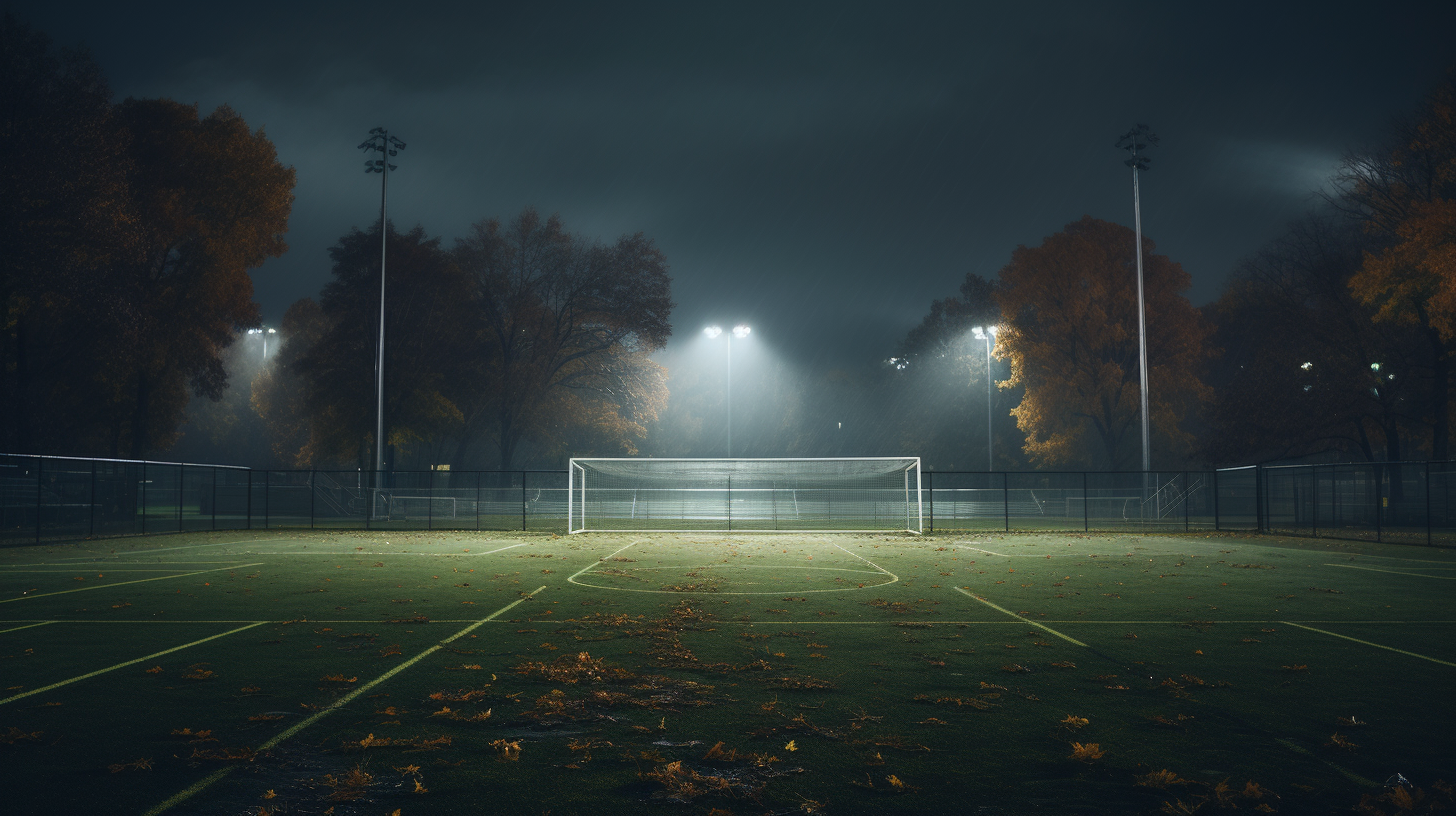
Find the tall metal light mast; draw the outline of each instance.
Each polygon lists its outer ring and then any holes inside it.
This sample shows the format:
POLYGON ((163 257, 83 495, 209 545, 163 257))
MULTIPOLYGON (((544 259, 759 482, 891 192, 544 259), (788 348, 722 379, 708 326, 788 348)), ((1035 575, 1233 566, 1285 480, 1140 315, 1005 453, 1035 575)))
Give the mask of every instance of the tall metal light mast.
POLYGON ((1138 124, 1120 138, 1115 147, 1130 151, 1131 158, 1124 163, 1132 169, 1135 218, 1138 314, 1141 419, 1142 469, 1145 473, 1150 471, 1150 430, 1148 404, 1149 391, 1143 267, 1138 176, 1139 170, 1148 170, 1149 158, 1141 152, 1158 143, 1159 139, 1145 124, 1138 124))
POLYGON ((378 473, 384 470, 383 440, 384 436, 383 408, 385 329, 385 270, 387 250, 387 182, 389 172, 398 168, 387 160, 406 147, 405 143, 389 135, 386 128, 378 127, 371 130, 369 138, 359 145, 359 149, 383 154, 380 158, 366 160, 366 173, 382 173, 381 202, 381 256, 380 301, 376 371, 377 397, 376 455, 375 468, 378 473))

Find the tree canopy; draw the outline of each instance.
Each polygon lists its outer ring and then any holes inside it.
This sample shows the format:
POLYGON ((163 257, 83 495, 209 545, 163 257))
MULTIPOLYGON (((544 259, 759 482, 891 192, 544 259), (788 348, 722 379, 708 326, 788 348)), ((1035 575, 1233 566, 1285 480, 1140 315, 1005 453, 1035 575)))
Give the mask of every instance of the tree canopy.
MULTIPOLYGON (((1040 466, 1135 470, 1140 460, 1138 338, 1134 233, 1129 228, 1085 216, 1032 248, 1018 247, 1001 274, 996 296, 1004 317, 996 350, 1010 362, 1011 376, 1005 385, 1026 389, 1021 402, 1012 412, 1026 436, 1025 451, 1040 466)), ((1154 428, 1153 466, 1182 466, 1193 440, 1183 424, 1210 394, 1201 377, 1209 355, 1207 323, 1182 293, 1191 285, 1189 277, 1178 264, 1155 252, 1151 239, 1143 238, 1148 347, 1150 420, 1154 428)))

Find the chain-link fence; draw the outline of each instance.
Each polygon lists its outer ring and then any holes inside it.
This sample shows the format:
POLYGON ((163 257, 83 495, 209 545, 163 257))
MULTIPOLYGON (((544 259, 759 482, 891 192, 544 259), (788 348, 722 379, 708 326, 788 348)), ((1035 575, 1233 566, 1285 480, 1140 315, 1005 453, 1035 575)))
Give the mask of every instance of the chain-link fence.
MULTIPOLYGON (((0 454, 0 545, 172 532, 255 529, 515 530, 565 532, 567 525, 567 473, 563 471, 430 471, 375 474, 362 471, 253 470, 227 466, 0 454)), ((921 487, 926 531, 1161 531, 1227 530, 1449 546, 1456 545, 1456 462, 1403 462, 1227 468, 1214 471, 1136 472, 924 472, 921 487)))

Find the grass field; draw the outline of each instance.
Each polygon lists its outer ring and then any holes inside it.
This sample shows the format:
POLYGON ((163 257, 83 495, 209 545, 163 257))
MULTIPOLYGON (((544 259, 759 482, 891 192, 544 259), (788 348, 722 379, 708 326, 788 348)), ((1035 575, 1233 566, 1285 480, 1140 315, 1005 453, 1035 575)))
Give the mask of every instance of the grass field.
POLYGON ((6 769, 5 813, 182 814, 1045 813, 1418 812, 1453 799, 1444 781, 1456 781, 1456 552, 1407 546, 1231 535, 1044 534, 868 535, 341 533, 208 533, 0 550, 0 758, 6 769), (1410 779, 1411 790, 1382 787, 1397 772, 1410 779))

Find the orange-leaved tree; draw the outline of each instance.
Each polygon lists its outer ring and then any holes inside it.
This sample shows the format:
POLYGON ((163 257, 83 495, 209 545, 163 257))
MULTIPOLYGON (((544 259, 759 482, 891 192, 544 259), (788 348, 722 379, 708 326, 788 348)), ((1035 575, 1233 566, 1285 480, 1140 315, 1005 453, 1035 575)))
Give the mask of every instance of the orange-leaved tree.
POLYGON ((1448 456, 1450 392, 1454 384, 1451 357, 1456 353, 1456 70, 1452 70, 1427 99, 1417 120, 1397 127, 1395 147, 1385 153, 1350 156, 1338 180, 1342 183, 1341 203, 1364 222, 1378 249, 1367 252, 1363 266, 1350 280, 1351 292, 1366 305, 1376 309, 1375 319, 1419 327, 1423 332, 1433 358, 1431 401, 1428 411, 1433 423, 1431 457, 1444 460, 1448 456))
MULTIPOLYGON (((1141 456, 1135 236, 1132 229, 1086 216, 1031 248, 1019 246, 1001 273, 996 295, 1004 320, 996 347, 997 355, 1010 360, 1011 376, 1002 388, 1025 387, 1025 398, 1012 412, 1027 437, 1024 450, 1036 464, 1051 467, 1137 469, 1141 456)), ((1180 466, 1191 447, 1192 437, 1181 425, 1210 394, 1200 375, 1210 354, 1208 324, 1183 294, 1191 280, 1178 264, 1153 252, 1153 241, 1143 238, 1149 369, 1149 409, 1153 432, 1153 466, 1180 466)))

